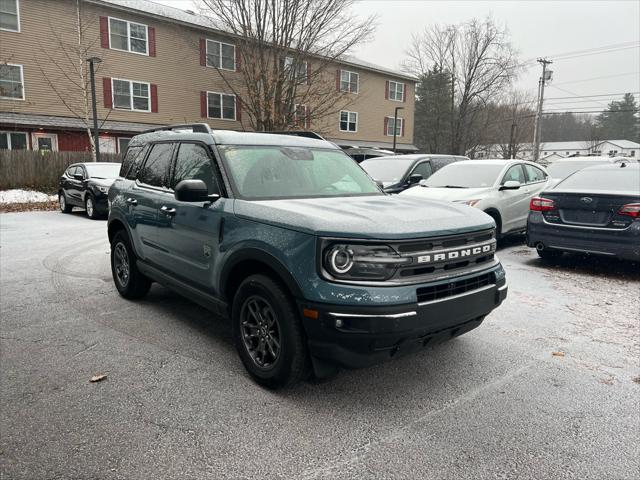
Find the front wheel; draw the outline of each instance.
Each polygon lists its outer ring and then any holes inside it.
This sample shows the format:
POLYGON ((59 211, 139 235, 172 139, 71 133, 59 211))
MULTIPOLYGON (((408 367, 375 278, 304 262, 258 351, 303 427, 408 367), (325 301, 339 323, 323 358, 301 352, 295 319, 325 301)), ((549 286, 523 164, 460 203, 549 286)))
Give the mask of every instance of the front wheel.
POLYGON ((232 310, 233 337, 239 355, 247 371, 257 383, 272 389, 282 388, 295 383, 307 377, 310 371, 310 362, 306 342, 297 312, 288 294, 281 285, 268 276, 257 274, 244 279, 234 296, 232 310))
POLYGON ((92 195, 88 194, 85 200, 85 207, 86 213, 89 218, 94 220, 98 218, 99 216, 96 210, 95 203, 95 201, 92 195))
POLYGON ((71 212, 73 207, 68 204, 67 201, 66 196, 64 192, 60 192, 59 195, 59 207, 61 212, 64 213, 69 213, 71 212))
POLYGON ((113 279, 116 287, 121 296, 128 299, 138 299, 144 297, 150 289, 151 281, 138 270, 136 262, 137 258, 132 248, 127 234, 123 231, 120 231, 115 234, 111 244, 111 266, 113 279))

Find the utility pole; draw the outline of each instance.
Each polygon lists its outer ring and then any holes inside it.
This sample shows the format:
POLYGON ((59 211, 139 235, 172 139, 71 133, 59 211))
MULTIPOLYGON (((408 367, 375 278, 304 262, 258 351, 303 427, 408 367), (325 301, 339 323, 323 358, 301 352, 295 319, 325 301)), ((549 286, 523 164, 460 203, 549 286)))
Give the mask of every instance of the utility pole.
POLYGON ((508 156, 509 154, 509 159, 514 159, 515 155, 515 144, 514 146, 517 127, 517 123, 512 123, 511 128, 509 144, 509 149, 508 156))
POLYGON ((553 62, 544 58, 538 58, 537 62, 543 66, 542 75, 539 80, 539 87, 538 106, 536 114, 534 128, 533 151, 533 161, 536 162, 539 160, 539 153, 541 134, 541 120, 544 96, 544 90, 546 82, 550 80, 552 72, 547 70, 547 65, 552 64, 553 62))
POLYGON ((95 149, 95 157, 94 161, 99 163, 100 159, 99 134, 97 112, 96 90, 95 79, 95 71, 94 64, 100 63, 103 61, 97 57, 91 57, 86 60, 89 62, 90 70, 90 77, 92 100, 93 124, 93 130, 95 149))

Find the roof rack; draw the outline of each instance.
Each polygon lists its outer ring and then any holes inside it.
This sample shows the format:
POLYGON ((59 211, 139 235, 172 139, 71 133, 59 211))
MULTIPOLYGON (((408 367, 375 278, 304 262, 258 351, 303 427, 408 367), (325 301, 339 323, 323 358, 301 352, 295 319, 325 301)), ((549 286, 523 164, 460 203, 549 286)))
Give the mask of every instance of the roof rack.
POLYGON ((186 123, 184 124, 174 124, 155 128, 147 130, 141 133, 148 133, 160 131, 169 131, 181 129, 191 129, 193 133, 213 133, 209 125, 205 123, 186 123))
POLYGON ((256 132, 259 133, 264 133, 273 134, 286 135, 303 137, 308 138, 322 140, 326 140, 322 136, 315 132, 311 131, 267 131, 265 132, 256 132))

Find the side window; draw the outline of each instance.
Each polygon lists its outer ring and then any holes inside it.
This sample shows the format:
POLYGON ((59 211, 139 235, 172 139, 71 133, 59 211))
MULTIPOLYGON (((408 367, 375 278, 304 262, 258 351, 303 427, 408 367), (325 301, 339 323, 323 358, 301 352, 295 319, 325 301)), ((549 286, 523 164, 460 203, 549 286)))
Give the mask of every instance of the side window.
POLYGON ((119 176, 124 178, 128 175, 137 157, 142 150, 142 146, 135 146, 127 149, 127 150, 123 158, 119 176))
POLYGON ((508 181, 517 181, 522 184, 526 184, 524 172, 521 165, 519 164, 511 167, 507 172, 502 180, 502 184, 508 181))
POLYGON ((546 175, 543 171, 536 167, 528 164, 524 164, 528 179, 528 183, 533 183, 543 181, 546 179, 546 175))
POLYGON ((168 169, 170 165, 173 151, 174 143, 162 143, 153 145, 144 165, 138 173, 137 177, 140 182, 149 185, 159 187, 167 187, 167 179, 168 169))
POLYGON ((202 180, 207 185, 209 194, 221 194, 216 180, 211 159, 206 149, 202 145, 190 143, 184 143, 180 145, 176 161, 171 188, 174 188, 180 181, 193 179, 202 180))
POLYGON ((69 166, 66 171, 66 175, 71 178, 72 178, 76 171, 77 167, 75 166, 69 166))
POLYGON ((431 176, 432 172, 431 164, 427 161, 416 166, 412 173, 413 174, 419 174, 424 178, 422 179, 426 179, 431 176))

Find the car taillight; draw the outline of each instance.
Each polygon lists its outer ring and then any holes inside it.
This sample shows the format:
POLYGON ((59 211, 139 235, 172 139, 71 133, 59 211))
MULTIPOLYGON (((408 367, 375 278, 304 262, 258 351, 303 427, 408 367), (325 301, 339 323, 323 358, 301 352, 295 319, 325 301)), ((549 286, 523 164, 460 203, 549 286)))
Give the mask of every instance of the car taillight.
POLYGON ((640 218, 640 203, 632 203, 634 204, 629 204, 622 206, 618 212, 618 214, 623 215, 629 216, 635 218, 640 218))
POLYGON ((530 211, 548 211, 555 210, 556 208, 553 200, 548 199, 540 197, 533 197, 530 202, 530 211))

